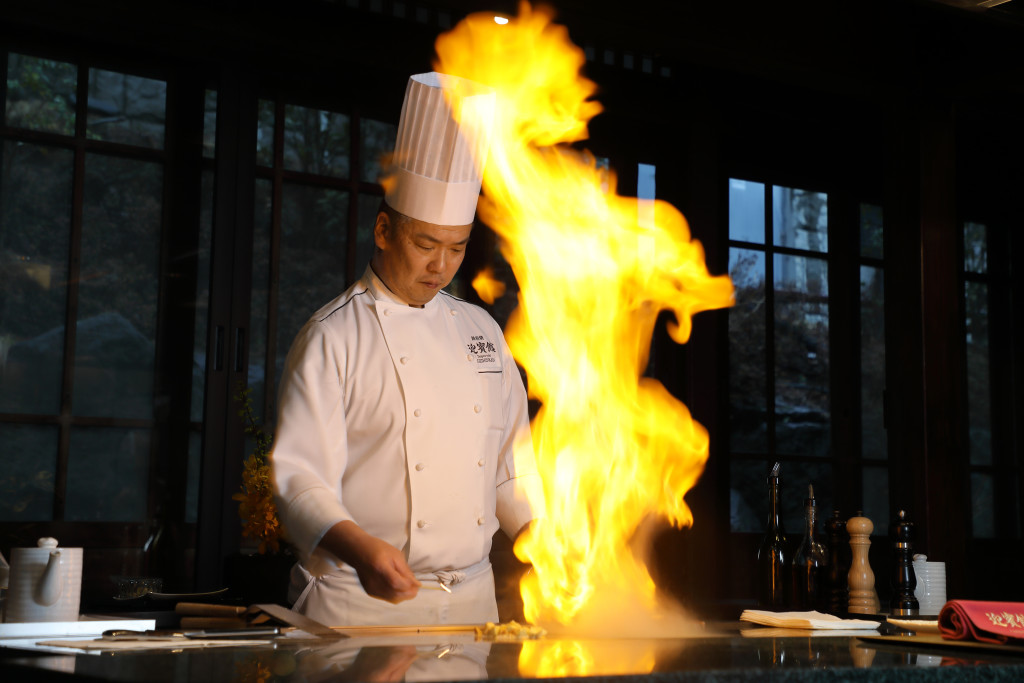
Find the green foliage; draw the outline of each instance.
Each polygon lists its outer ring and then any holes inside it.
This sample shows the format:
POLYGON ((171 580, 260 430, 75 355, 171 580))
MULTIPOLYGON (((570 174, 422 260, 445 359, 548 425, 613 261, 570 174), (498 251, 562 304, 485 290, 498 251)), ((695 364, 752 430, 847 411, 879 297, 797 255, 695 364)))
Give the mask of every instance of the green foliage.
POLYGON ((251 388, 242 386, 240 382, 236 398, 240 406, 238 414, 242 420, 245 433, 254 440, 255 445, 251 456, 255 457, 258 464, 267 464, 273 437, 263 429, 261 421, 255 416, 251 395, 251 388))

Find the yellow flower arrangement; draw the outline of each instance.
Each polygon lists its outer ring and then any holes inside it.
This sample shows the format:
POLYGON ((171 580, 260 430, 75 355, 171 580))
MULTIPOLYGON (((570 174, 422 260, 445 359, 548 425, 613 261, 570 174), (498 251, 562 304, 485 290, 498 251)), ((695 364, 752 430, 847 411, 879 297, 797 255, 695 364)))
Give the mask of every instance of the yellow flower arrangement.
POLYGON ((272 437, 263 430, 253 412, 250 390, 247 386, 239 392, 237 399, 242 406, 238 414, 243 420, 245 432, 255 440, 255 448, 243 465, 241 492, 234 494, 231 498, 239 502, 239 515, 242 521, 243 536, 258 541, 258 553, 263 554, 269 551, 273 553, 279 552, 284 538, 284 529, 279 520, 270 481, 270 467, 268 459, 272 437))

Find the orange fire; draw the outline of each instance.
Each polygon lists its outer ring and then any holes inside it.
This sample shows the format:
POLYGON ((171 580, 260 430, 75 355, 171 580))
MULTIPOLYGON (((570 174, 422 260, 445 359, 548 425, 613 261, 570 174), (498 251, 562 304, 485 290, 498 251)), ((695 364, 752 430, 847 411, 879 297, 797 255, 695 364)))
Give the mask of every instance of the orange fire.
POLYGON ((487 266, 474 277, 471 285, 483 302, 488 304, 492 304, 505 293, 506 286, 503 282, 495 278, 494 270, 491 266, 487 266))
POLYGON ((654 517, 680 526, 692 523, 692 515, 683 498, 701 475, 708 453, 708 434, 661 384, 644 376, 656 317, 662 309, 674 311, 677 323, 668 330, 676 342, 684 343, 690 335, 692 314, 732 304, 733 290, 728 276, 710 277, 700 244, 691 240, 686 219, 668 203, 656 200, 639 221, 637 199, 615 194, 615 179, 588 154, 568 146, 587 137, 587 122, 602 109, 591 98, 596 86, 579 74, 585 57, 547 12, 522 3, 519 15, 501 26, 488 14, 471 15, 437 40, 437 70, 487 84, 497 92, 496 121, 484 178, 479 216, 501 236, 502 251, 520 285, 519 305, 505 330, 512 352, 528 373, 530 394, 543 404, 533 423, 534 449, 545 492, 543 516, 517 541, 516 554, 534 568, 521 585, 526 617, 531 622, 580 633, 597 624, 602 634, 636 627, 624 617, 641 609, 640 620, 653 625, 675 616, 666 614, 642 557, 631 550, 641 525, 654 517))

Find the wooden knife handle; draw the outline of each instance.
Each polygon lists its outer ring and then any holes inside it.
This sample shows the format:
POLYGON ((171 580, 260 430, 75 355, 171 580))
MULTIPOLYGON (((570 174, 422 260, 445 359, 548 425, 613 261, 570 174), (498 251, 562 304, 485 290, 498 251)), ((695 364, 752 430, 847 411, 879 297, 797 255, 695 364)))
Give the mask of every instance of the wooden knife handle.
POLYGON ((180 615, 204 616, 215 617, 231 617, 238 618, 246 611, 246 607, 236 606, 199 603, 180 602, 175 605, 175 612, 180 615))

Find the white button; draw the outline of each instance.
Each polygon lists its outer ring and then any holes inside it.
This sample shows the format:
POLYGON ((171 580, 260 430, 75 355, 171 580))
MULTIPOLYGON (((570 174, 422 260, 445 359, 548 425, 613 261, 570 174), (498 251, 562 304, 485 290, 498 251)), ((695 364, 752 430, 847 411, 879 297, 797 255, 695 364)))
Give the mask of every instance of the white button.
POLYGON ((383 313, 384 313, 385 316, 390 316, 392 313, 393 312, 389 309, 385 309, 383 313))
POLYGON ((475 404, 477 405, 474 405, 473 409, 475 413, 480 413, 483 409, 481 405, 479 404, 475 404))
POLYGON ((417 463, 414 468, 418 471, 422 471, 425 467, 426 466, 422 463, 417 463))
POLYGON ((471 354, 467 354, 466 356, 466 360, 470 362, 472 362, 473 358, 473 355, 471 354))
POLYGON ((482 526, 483 525, 485 524, 485 518, 481 516, 482 517, 478 517, 477 522, 477 524, 482 526))
POLYGON ((422 413, 421 409, 415 409, 413 412, 414 416, 416 417, 420 417, 422 413))
POLYGON ((404 356, 400 358, 400 363, 403 364, 403 365, 408 363, 409 359, 407 356, 404 356))
POLYGON ((453 309, 450 309, 450 314, 453 316, 457 315, 457 311, 453 309))
POLYGON ((478 466, 480 467, 484 467, 486 463, 486 460, 484 459, 480 459, 478 462, 478 466))
POLYGON ((419 520, 418 522, 417 520, 417 527, 419 528, 423 528, 425 527, 427 523, 423 520, 419 520))

